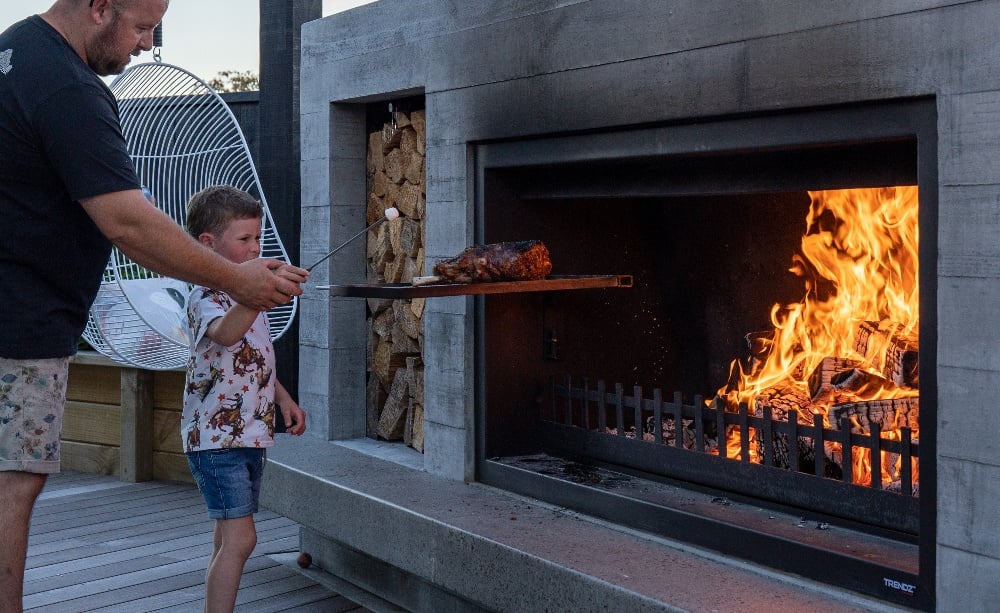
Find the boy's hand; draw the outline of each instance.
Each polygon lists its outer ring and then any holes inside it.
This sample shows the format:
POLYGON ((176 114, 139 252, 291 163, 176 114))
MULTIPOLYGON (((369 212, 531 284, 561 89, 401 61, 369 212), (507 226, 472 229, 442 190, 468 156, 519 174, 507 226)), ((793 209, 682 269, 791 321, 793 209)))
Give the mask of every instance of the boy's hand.
POLYGON ((305 412, 295 402, 289 403, 282 403, 280 407, 286 428, 286 433, 297 436, 302 435, 305 431, 306 427, 305 420, 305 412))

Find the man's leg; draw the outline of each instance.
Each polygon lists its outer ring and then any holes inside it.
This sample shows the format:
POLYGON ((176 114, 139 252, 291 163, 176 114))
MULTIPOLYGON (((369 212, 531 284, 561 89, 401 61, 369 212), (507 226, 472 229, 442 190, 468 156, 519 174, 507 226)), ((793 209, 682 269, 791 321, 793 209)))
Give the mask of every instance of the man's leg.
POLYGON ((22 613, 22 604, 23 582, 30 520, 34 504, 46 481, 46 475, 14 471, 2 471, 0 475, 0 521, 0 613, 22 613))
POLYGON ((59 439, 65 403, 69 358, 18 360, 0 357, 0 613, 20 612, 22 608, 23 582, 30 519, 35 502, 45 484, 47 474, 60 471, 59 439))

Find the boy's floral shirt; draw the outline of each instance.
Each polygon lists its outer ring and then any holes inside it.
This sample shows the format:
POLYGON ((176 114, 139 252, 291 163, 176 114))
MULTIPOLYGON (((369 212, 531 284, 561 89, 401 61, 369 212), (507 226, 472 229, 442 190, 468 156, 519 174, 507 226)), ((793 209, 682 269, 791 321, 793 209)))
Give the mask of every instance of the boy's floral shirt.
POLYGON ((187 366, 181 428, 181 434, 185 452, 234 447, 269 447, 274 445, 274 377, 275 359, 266 316, 262 312, 241 340, 226 348, 204 336, 209 325, 215 319, 224 315, 234 303, 227 293, 197 286, 190 296, 187 310, 189 330, 192 338, 192 349, 187 366))

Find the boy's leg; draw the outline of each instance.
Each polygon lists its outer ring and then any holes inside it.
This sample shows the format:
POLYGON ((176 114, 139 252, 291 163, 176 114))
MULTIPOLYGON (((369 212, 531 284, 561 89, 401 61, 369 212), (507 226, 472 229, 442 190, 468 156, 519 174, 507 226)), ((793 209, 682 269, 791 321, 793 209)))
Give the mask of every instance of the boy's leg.
POLYGON ((209 516, 216 520, 213 538, 214 545, 206 576, 206 593, 205 610, 211 613, 233 611, 243 569, 256 544, 256 535, 253 513, 257 512, 259 504, 259 487, 265 460, 264 449, 231 449, 218 449, 187 453, 187 458, 193 475, 206 502, 209 516))
POLYGON ((206 579, 206 597, 205 612, 210 613, 228 612, 234 610, 237 592, 245 563, 256 545, 256 534, 253 515, 234 519, 221 519, 216 521, 215 532, 219 544, 208 569, 206 579))
POLYGON ((0 590, 0 613, 21 613, 22 607, 23 583, 30 519, 35 501, 46 481, 46 475, 14 471, 0 472, 0 520, 0 590))

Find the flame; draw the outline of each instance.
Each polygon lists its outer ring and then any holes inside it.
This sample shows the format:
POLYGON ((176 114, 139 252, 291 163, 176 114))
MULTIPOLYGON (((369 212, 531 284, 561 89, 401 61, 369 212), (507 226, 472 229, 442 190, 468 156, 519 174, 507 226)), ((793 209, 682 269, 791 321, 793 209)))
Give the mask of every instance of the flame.
MULTIPOLYGON (((766 390, 781 388, 809 397, 808 378, 827 357, 856 360, 859 369, 878 374, 882 371, 876 357, 883 353, 871 345, 864 356, 856 348, 856 338, 863 324, 877 323, 878 330, 895 333, 871 336, 873 342, 888 342, 890 336, 917 336, 919 328, 918 234, 918 191, 916 185, 807 192, 811 200, 799 253, 794 255, 790 271, 804 280, 804 296, 797 304, 773 305, 770 318, 774 329, 772 337, 761 339, 757 359, 746 365, 734 360, 732 383, 718 392, 732 408, 743 401, 753 408, 755 400, 766 390)), ((917 389, 883 386, 864 391, 864 400, 918 396, 917 389)), ((853 461, 862 476, 871 470, 867 451, 855 449, 853 461)), ((810 410, 822 415, 827 426, 829 403, 810 404, 810 410)), ((882 462, 883 481, 891 477, 892 458, 882 462)), ((739 457, 739 443, 729 440, 729 457, 739 457)), ((839 446, 831 443, 839 456, 839 446)))

